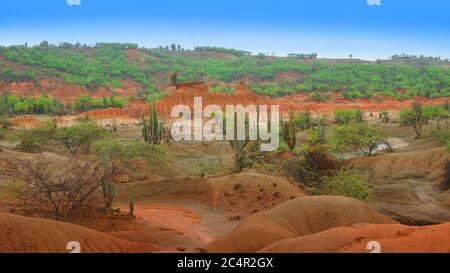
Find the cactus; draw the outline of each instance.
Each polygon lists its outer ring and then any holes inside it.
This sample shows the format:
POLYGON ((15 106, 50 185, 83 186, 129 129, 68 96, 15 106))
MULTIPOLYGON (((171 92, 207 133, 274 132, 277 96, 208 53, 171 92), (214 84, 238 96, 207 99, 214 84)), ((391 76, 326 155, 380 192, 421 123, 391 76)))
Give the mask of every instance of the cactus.
POLYGON ((111 178, 112 170, 111 162, 110 161, 107 154, 103 154, 102 157, 102 166, 104 170, 104 178, 102 182, 102 189, 103 197, 105 204, 105 209, 107 210, 111 210, 113 201, 116 196, 116 190, 111 178))
POLYGON ((233 139, 235 140, 229 140, 229 142, 234 152, 235 162, 235 168, 236 172, 240 172, 245 168, 246 164, 245 159, 246 161, 246 151, 245 149, 248 143, 248 140, 239 140, 233 139))
POLYGON ((154 102, 152 102, 149 106, 149 116, 147 121, 143 115, 141 118, 142 129, 142 133, 145 142, 153 145, 160 144, 164 131, 164 126, 163 122, 158 120, 158 118, 156 108, 154 102))
MULTIPOLYGON (((230 145, 233 150, 234 154, 234 163, 235 171, 237 172, 241 172, 246 166, 246 156, 247 154, 246 147, 249 142, 249 141, 246 137, 245 140, 238 140, 237 137, 237 118, 235 115, 234 120, 234 129, 233 127, 234 134, 234 138, 231 140, 229 140, 230 145)), ((247 124, 247 119, 246 121, 246 126, 247 124)))
POLYGON ((355 111, 355 116, 356 122, 361 123, 359 122, 363 122, 363 113, 359 107, 357 107, 357 109, 355 111))
POLYGON ((318 133, 318 140, 320 144, 324 144, 326 143, 325 128, 327 117, 324 115, 320 117, 318 117, 317 123, 318 129, 317 127, 318 133))
POLYGON ((112 118, 114 119, 110 120, 110 127, 114 134, 118 133, 117 132, 118 126, 117 127, 117 122, 116 118, 112 118))
POLYGON ((420 102, 419 101, 415 101, 412 106, 414 113, 413 123, 413 127, 416 132, 417 137, 420 137, 422 134, 422 123, 424 123, 424 118, 422 106, 420 102))
POLYGON ((116 191, 115 187, 113 183, 110 179, 105 179, 102 183, 102 188, 103 196, 105 204, 105 208, 108 210, 111 210, 114 199, 116 196, 116 191))
POLYGON ((287 143, 290 150, 291 151, 293 151, 296 145, 296 141, 297 131, 296 123, 294 118, 294 114, 292 109, 290 109, 289 114, 289 121, 283 124, 283 136, 287 143))
POLYGON ((129 213, 130 215, 134 215, 134 186, 132 183, 130 186, 130 192, 129 209, 129 213))
POLYGON ((387 110, 381 110, 380 113, 380 118, 381 118, 383 123, 388 123, 390 119, 389 116, 389 114, 387 110))

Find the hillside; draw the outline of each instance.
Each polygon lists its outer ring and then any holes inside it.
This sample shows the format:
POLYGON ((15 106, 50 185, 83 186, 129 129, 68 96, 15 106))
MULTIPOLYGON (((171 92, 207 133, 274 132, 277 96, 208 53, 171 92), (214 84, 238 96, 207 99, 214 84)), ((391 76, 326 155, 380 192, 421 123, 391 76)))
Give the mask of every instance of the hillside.
POLYGON ((92 46, 64 43, 57 46, 43 42, 39 45, 31 47, 23 46, 0 47, 0 91, 11 89, 21 90, 19 96, 30 96, 48 92, 67 101, 67 97, 72 99, 79 95, 86 93, 95 97, 114 96, 158 97, 160 92, 166 92, 174 82, 207 81, 212 87, 212 91, 234 92, 232 87, 224 87, 224 84, 246 80, 256 93, 275 97, 300 93, 311 93, 315 100, 326 100, 328 96, 314 92, 338 91, 348 99, 372 97, 377 94, 389 95, 401 99, 417 95, 432 98, 450 95, 450 77, 449 62, 428 57, 398 56, 390 60, 373 62, 354 59, 317 59, 315 54, 293 54, 288 57, 274 57, 261 54, 252 55, 244 51, 211 47, 198 47, 194 50, 186 50, 180 47, 170 48, 159 47, 154 49, 140 48, 134 44, 115 44, 99 43, 92 46), (65 90, 51 93, 54 89, 65 90))

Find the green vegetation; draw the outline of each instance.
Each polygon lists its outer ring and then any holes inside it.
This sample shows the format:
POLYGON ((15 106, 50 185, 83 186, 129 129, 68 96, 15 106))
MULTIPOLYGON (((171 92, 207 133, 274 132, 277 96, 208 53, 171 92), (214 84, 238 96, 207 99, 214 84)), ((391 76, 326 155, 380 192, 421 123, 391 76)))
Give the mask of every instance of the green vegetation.
POLYGON ((49 143, 50 140, 54 137, 56 129, 56 123, 52 121, 28 130, 23 130, 19 132, 13 137, 18 139, 20 141, 19 148, 25 151, 32 152, 41 152, 44 146, 49 143))
POLYGON ((348 125, 351 121, 356 119, 357 118, 357 114, 356 110, 350 110, 340 109, 336 109, 334 113, 334 117, 335 121, 341 125, 348 125))
POLYGON ((164 123, 158 119, 157 111, 156 110, 155 103, 153 102, 149 104, 149 113, 148 120, 143 116, 141 117, 142 133, 145 142, 154 145, 160 144, 164 133, 164 123))
POLYGON ((91 121, 87 120, 68 127, 57 128, 55 121, 51 121, 27 130, 26 129, 19 132, 12 138, 16 137, 20 142, 19 146, 22 150, 32 152, 39 152, 43 150, 45 146, 52 143, 59 143, 69 151, 71 155, 88 152, 92 143, 107 136, 107 131, 101 126, 91 121))
POLYGON ((335 174, 334 176, 328 176, 323 179, 322 194, 329 195, 336 195, 347 196, 362 200, 364 200, 368 198, 370 194, 370 190, 369 186, 366 181, 359 173, 352 169, 343 169, 335 174))
POLYGON ((296 145, 297 137, 297 126, 295 121, 294 114, 292 108, 289 112, 289 121, 282 123, 282 129, 283 137, 286 142, 288 146, 290 151, 293 151, 296 145))
POLYGON ((310 94, 310 95, 312 99, 318 102, 324 102, 328 100, 331 96, 331 94, 322 93, 315 91, 310 94))
MULTIPOLYGON (((377 94, 389 95, 401 99, 418 95, 430 98, 450 96, 450 68, 425 62, 413 65, 399 64, 395 62, 359 63, 340 63, 334 64, 318 60, 305 62, 304 58, 315 59, 316 54, 292 54, 287 58, 270 58, 263 56, 253 56, 244 51, 214 47, 198 47, 192 51, 183 49, 178 45, 173 45, 151 49, 139 48, 140 53, 139 62, 129 58, 128 50, 137 50, 136 44, 117 44, 101 43, 91 46, 64 43, 57 46, 44 42, 34 47, 18 46, 0 47, 0 53, 9 61, 30 66, 30 70, 25 73, 8 70, 0 72, 0 80, 17 80, 36 79, 42 76, 57 76, 68 82, 88 87, 101 86, 120 86, 122 80, 130 79, 142 84, 145 89, 150 88, 155 89, 155 78, 164 83, 169 83, 168 73, 177 73, 177 82, 193 81, 207 79, 226 82, 232 82, 245 78, 249 79, 256 93, 274 96, 280 96, 304 92, 335 91, 343 93, 347 98, 367 98, 377 94), (298 73, 302 76, 289 81, 276 81, 276 76, 282 72, 298 73), (217 56, 213 54, 228 54, 229 56, 217 56)), ((321 101, 327 99, 327 95, 313 93, 313 98, 321 101)))
POLYGON ((316 59, 317 57, 317 53, 312 53, 308 54, 302 53, 290 53, 288 54, 287 55, 287 56, 293 58, 310 59, 316 59))
POLYGON ((129 167, 130 160, 141 158, 149 162, 152 162, 159 159, 165 152, 158 146, 148 145, 144 142, 140 141, 121 141, 116 138, 104 138, 93 143, 92 148, 93 152, 100 157, 103 171, 102 191, 105 205, 105 209, 109 210, 112 208, 112 204, 117 194, 116 189, 112 180, 113 176, 120 170, 129 167))
POLYGON ((338 126, 333 128, 332 136, 329 142, 330 146, 332 150, 338 152, 342 152, 351 149, 357 150, 361 152, 364 156, 370 156, 379 143, 383 143, 385 135, 383 131, 378 127, 370 125, 367 123, 358 123, 351 125, 344 125, 338 126))
POLYGON ((322 145, 315 145, 304 148, 306 149, 302 152, 299 157, 291 159, 285 162, 283 166, 283 169, 287 176, 293 177, 297 181, 309 187, 321 188, 325 177, 330 176, 338 169, 338 163, 333 156, 330 155, 326 147, 322 145))
POLYGON ((327 117, 326 115, 321 115, 323 116, 318 117, 316 123, 317 126, 312 128, 308 130, 308 136, 309 140, 313 145, 320 144, 324 144, 327 142, 326 137, 326 133, 325 126, 326 128, 328 122, 327 117))
POLYGON ((17 72, 14 70, 10 68, 6 68, 2 70, 0 70, 0 79, 4 80, 5 82, 26 81, 34 81, 37 79, 36 74, 33 69, 28 69, 24 72, 17 72))
POLYGON ((203 52, 221 53, 232 54, 230 55, 241 56, 250 55, 250 52, 244 51, 243 50, 231 49, 220 47, 202 46, 198 46, 194 48, 194 51, 203 52))
POLYGON ((101 138, 105 137, 107 132, 102 126, 98 125, 94 122, 90 121, 83 121, 83 122, 67 127, 59 128, 55 129, 53 138, 57 141, 64 145, 67 149, 72 155, 78 153, 88 152, 90 148, 92 143, 101 138))
POLYGON ((82 95, 73 102, 71 107, 74 112, 80 112, 89 111, 95 109, 104 109, 109 107, 120 108, 124 108, 128 103, 128 98, 117 97, 113 97, 93 98, 86 95, 82 95))
POLYGON ((310 112, 304 112, 297 114, 295 117, 295 121, 298 126, 303 130, 305 130, 310 129, 312 125, 312 121, 311 114, 310 112))
POLYGON ((21 46, 13 46, 1 48, 0 53, 6 57, 9 61, 20 63, 43 69, 48 73, 62 77, 66 82, 88 87, 92 87, 98 85, 106 87, 110 84, 116 83, 118 79, 130 78, 148 87, 153 84, 151 77, 147 77, 137 66, 129 63, 126 49, 136 48, 138 46, 131 44, 119 44, 99 43, 92 47, 73 45, 66 43, 56 46, 44 41, 39 45, 31 47, 21 46), (70 49, 83 48, 83 50, 72 50, 70 49))
POLYGON ((128 98, 116 97, 101 98, 97 99, 86 95, 82 95, 73 102, 69 109, 55 98, 51 98, 42 95, 36 98, 30 97, 18 97, 20 96, 10 94, 6 91, 0 97, 0 115, 10 117, 23 114, 39 114, 58 115, 70 112, 77 113, 97 109, 104 109, 109 107, 122 108, 128 104, 128 98))
POLYGON ((350 168, 344 169, 339 167, 339 162, 332 156, 324 145, 313 145, 305 148, 302 152, 299 157, 287 160, 283 165, 283 169, 286 175, 292 177, 298 182, 308 187, 308 191, 314 194, 339 195, 348 196, 363 200, 369 196, 370 192, 369 186, 363 177, 355 170, 350 168))
POLYGON ((380 120, 381 118, 383 123, 388 123, 390 121, 389 112, 386 110, 381 110, 379 114, 380 120))
POLYGON ((221 86, 214 86, 212 87, 211 87, 209 91, 214 94, 220 91, 226 94, 233 94, 235 91, 235 89, 231 87, 221 86))
POLYGON ((9 92, 3 92, 3 95, 0 96, 0 115, 11 117, 15 115, 22 114, 58 114, 64 112, 64 106, 60 102, 53 98, 49 98, 45 96, 41 96, 36 98, 29 97, 25 98, 14 95, 9 94, 9 92))

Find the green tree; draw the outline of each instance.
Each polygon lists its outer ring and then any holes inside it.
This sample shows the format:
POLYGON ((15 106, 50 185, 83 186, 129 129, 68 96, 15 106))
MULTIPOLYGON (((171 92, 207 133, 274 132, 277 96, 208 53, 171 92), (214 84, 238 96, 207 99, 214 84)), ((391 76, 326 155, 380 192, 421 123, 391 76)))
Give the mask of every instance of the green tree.
POLYGON ((332 136, 329 143, 333 150, 337 152, 347 150, 352 148, 361 152, 365 156, 370 156, 379 143, 385 143, 384 139, 385 135, 383 131, 378 127, 369 125, 368 123, 358 123, 351 125, 343 125, 333 128, 332 136))
POLYGON ((66 147, 71 154, 81 153, 89 151, 91 144, 101 138, 106 136, 106 130, 102 126, 98 125, 94 122, 90 121, 83 121, 81 123, 67 127, 59 128, 56 131, 55 135, 55 139, 66 147))

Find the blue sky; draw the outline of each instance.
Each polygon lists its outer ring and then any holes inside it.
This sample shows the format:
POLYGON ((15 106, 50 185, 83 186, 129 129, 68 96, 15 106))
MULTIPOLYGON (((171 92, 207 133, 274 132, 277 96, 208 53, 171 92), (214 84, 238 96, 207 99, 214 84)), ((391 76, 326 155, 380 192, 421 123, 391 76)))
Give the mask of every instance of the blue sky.
POLYGON ((173 43, 180 44, 187 49, 199 45, 211 45, 242 49, 256 53, 260 52, 281 55, 291 52, 317 52, 320 57, 346 57, 351 53, 356 58, 370 59, 383 58, 400 53, 432 55, 450 59, 450 0, 369 0, 380 1, 382 5, 369 5, 366 0, 151 0, 80 0, 82 5, 68 5, 67 0, 0 0, 0 44, 36 44, 43 40, 55 43, 63 41, 87 43, 104 42, 135 42, 142 46, 151 47, 173 43))

